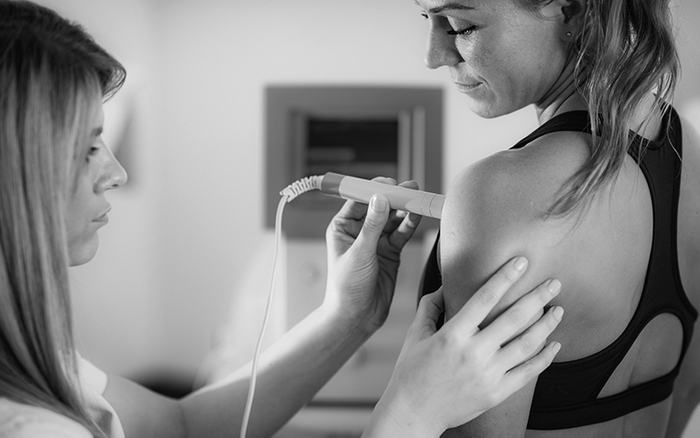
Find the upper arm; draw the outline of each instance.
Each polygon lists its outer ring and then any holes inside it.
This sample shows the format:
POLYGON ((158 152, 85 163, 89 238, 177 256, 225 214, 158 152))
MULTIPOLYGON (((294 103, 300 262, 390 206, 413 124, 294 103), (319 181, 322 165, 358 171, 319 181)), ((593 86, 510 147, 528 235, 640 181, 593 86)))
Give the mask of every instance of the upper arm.
POLYGON ((478 288, 506 262, 514 256, 526 256, 530 262, 528 270, 521 280, 513 286, 487 319, 487 323, 526 293, 547 279, 556 269, 556 258, 552 255, 563 235, 563 227, 548 226, 543 219, 554 193, 549 182, 540 178, 532 178, 512 156, 497 154, 466 169, 457 177, 448 191, 441 224, 440 258, 447 318, 456 313, 478 288))
MULTIPOLYGON (((447 319, 455 314, 476 291, 499 267, 513 256, 520 255, 527 257, 531 263, 527 274, 510 290, 488 318, 487 322, 499 314, 518 298, 544 280, 538 273, 542 270, 543 262, 536 257, 537 248, 528 241, 527 222, 518 217, 523 201, 519 188, 511 185, 507 175, 502 173, 498 163, 487 160, 465 170, 457 179, 448 193, 441 225, 441 266, 447 319)), ((499 405, 462 427, 460 431, 468 431, 468 436, 503 436, 512 437, 523 435, 525 431, 535 382, 529 384, 499 405)))
MULTIPOLYGON (((567 245, 560 245, 570 229, 553 219, 545 220, 545 214, 566 175, 538 169, 536 163, 529 163, 527 154, 500 153, 463 170, 448 191, 441 224, 441 266, 447 319, 455 314, 486 280, 501 266, 514 256, 526 256, 530 263, 527 273, 505 296, 487 319, 487 324, 519 298, 561 270, 561 253, 567 245)), ((467 431, 468 436, 497 436, 512 437, 524 435, 535 385, 534 380, 502 403, 461 428, 460 432, 467 431)))

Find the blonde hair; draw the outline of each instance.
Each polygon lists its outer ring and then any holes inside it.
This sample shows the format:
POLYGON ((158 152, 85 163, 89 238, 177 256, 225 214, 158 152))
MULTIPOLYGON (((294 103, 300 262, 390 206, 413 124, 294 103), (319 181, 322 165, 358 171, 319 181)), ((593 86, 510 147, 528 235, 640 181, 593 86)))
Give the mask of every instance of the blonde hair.
POLYGON ((88 124, 101 96, 108 97, 120 87, 126 77, 123 67, 95 43, 80 27, 65 20, 52 11, 29 2, 0 0, 0 313, 0 396, 22 403, 46 408, 79 422, 96 435, 104 435, 88 414, 78 389, 76 355, 73 341, 68 273, 69 261, 64 221, 66 205, 85 157, 90 128, 88 124))
MULTIPOLYGON (((671 104, 680 72, 680 64, 675 45, 669 0, 570 0, 571 4, 580 6, 585 1, 585 7, 577 8, 584 12, 582 31, 577 35, 573 48, 576 59, 576 84, 587 103, 592 129, 592 153, 588 160, 561 190, 550 211, 551 215, 564 215, 581 210, 587 206, 597 192, 616 177, 631 145, 630 127, 633 116, 648 93, 654 91, 656 95, 653 107, 642 124, 648 123, 656 110, 665 112, 671 104)), ((552 0, 515 0, 532 11, 552 0)))

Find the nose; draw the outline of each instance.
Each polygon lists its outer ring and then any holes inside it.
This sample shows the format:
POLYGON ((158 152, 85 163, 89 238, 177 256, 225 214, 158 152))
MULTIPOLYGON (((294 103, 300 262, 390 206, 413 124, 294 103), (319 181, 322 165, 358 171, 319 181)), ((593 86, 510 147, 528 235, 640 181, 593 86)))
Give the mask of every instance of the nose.
POLYGON ((426 66, 431 69, 436 69, 442 66, 453 66, 458 64, 464 60, 459 53, 455 44, 455 37, 452 35, 448 35, 446 30, 431 22, 425 61, 426 66))
POLYGON ((126 171, 109 148, 105 147, 105 160, 101 177, 98 181, 99 187, 102 191, 113 189, 120 187, 126 183, 128 179, 128 176, 126 171))

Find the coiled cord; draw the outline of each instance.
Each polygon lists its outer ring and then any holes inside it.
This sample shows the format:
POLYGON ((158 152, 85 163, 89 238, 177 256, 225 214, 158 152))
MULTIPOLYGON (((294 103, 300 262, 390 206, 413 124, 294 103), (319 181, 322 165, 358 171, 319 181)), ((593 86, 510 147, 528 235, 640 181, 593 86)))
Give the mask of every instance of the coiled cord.
POLYGON ((322 176, 310 176, 298 180, 294 182, 281 191, 280 195, 288 197, 287 202, 289 202, 294 199, 298 196, 304 193, 308 192, 312 190, 320 190, 321 188, 322 176))

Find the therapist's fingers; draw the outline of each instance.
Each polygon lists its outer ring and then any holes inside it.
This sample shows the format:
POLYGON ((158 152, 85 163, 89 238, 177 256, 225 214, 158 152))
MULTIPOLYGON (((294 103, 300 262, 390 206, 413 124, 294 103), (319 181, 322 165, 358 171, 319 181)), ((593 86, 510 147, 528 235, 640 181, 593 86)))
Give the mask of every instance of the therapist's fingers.
POLYGON ((420 215, 412 213, 407 213, 401 220, 398 226, 389 234, 388 241, 392 248, 397 251, 400 251, 412 237, 420 223, 421 219, 420 215))
MULTIPOLYGON (((388 233, 388 242, 394 250, 399 251, 404 247, 407 242, 411 239, 420 223, 422 216, 404 211, 398 211, 394 210, 391 214, 390 218, 385 227, 385 232, 388 233)), ((420 185, 415 181, 405 181, 398 186, 413 189, 418 189, 420 185)))
MULTIPOLYGON (((346 201, 339 211, 336 216, 342 218, 352 219, 356 220, 361 219, 364 217, 368 209, 368 205, 364 203, 360 202, 352 201, 346 201)), ((394 179, 385 177, 376 177, 371 180, 374 181, 392 185, 396 185, 396 181, 394 179)))
POLYGON ((505 374, 499 385, 498 390, 502 394, 501 398, 504 399, 514 392, 520 389, 535 378, 550 366, 562 345, 557 342, 551 342, 535 356, 531 359, 513 368, 505 374))
POLYGON ((564 311, 562 307, 556 306, 551 308, 534 324, 530 327, 522 334, 501 348, 498 354, 506 369, 516 366, 537 353, 541 350, 546 341, 548 336, 555 330, 562 318, 564 311))
POLYGON ((437 323, 441 314, 444 310, 444 299, 441 287, 435 292, 425 295, 421 298, 413 321, 407 333, 405 344, 414 344, 433 335, 437 330, 437 323))
POLYGON ((545 307, 552 299, 558 295, 561 289, 561 284, 556 278, 543 283, 519 299, 497 318, 486 327, 482 329, 480 336, 488 338, 492 342, 498 345, 504 344, 524 329, 529 326, 541 316, 545 307))
POLYGON ((390 209, 388 201, 386 197, 382 195, 373 195, 370 201, 364 221, 360 232, 357 238, 357 242, 360 248, 365 248, 373 254, 377 252, 377 244, 383 232, 385 226, 389 218, 390 209))
POLYGON ((515 257, 499 269, 467 302, 446 324, 455 325, 459 325, 462 329, 471 331, 477 329, 486 317, 510 288, 524 273, 527 269, 528 262, 526 258, 522 257, 515 257))

